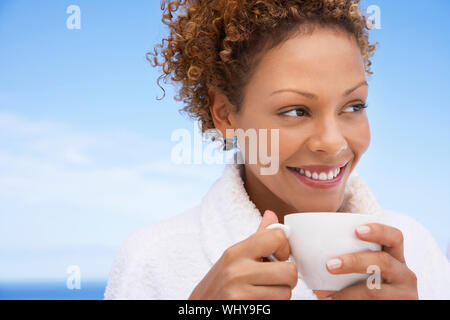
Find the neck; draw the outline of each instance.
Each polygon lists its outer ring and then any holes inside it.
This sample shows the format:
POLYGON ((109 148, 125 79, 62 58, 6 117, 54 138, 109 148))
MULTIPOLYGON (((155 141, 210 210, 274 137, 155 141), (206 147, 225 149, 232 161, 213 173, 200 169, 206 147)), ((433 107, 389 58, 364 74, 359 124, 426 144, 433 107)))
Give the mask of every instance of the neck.
POLYGON ((249 169, 248 166, 244 165, 244 173, 242 178, 244 182, 244 186, 248 195, 250 199, 263 216, 265 210, 270 210, 276 213, 279 223, 284 223, 284 215, 291 213, 296 212, 295 209, 284 202, 278 197, 271 192, 249 169))

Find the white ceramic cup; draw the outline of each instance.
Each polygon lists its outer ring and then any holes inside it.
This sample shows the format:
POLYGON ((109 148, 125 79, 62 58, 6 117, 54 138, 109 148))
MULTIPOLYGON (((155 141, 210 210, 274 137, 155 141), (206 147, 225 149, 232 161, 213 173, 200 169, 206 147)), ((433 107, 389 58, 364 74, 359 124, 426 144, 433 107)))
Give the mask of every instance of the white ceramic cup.
MULTIPOLYGON (((329 290, 338 291, 360 281, 365 280, 369 277, 370 273, 360 274, 356 273, 344 274, 331 274, 325 266, 328 259, 344 254, 365 251, 380 251, 382 246, 377 243, 360 240, 355 234, 355 230, 358 226, 370 223, 383 223, 383 219, 373 215, 354 213, 320 212, 290 213, 284 217, 284 224, 277 223, 268 226, 267 229, 279 228, 283 230, 288 240, 291 250, 290 262, 295 263, 299 272, 299 276, 311 290, 329 290)), ((279 261, 272 255, 267 258, 273 261, 279 261)))

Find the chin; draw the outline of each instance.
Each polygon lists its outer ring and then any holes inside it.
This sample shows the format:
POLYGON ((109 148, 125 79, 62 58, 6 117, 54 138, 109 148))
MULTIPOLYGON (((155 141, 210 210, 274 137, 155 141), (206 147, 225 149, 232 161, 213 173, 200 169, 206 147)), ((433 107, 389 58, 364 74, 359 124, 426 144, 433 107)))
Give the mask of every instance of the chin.
MULTIPOLYGON (((341 206, 342 204, 342 197, 340 197, 334 201, 327 201, 324 204, 323 197, 321 197, 316 200, 310 201, 313 199, 309 199, 307 202, 303 201, 302 202, 295 205, 292 207, 296 208, 296 212, 337 212, 341 206)), ((298 199, 296 199, 296 202, 298 202, 298 199)))

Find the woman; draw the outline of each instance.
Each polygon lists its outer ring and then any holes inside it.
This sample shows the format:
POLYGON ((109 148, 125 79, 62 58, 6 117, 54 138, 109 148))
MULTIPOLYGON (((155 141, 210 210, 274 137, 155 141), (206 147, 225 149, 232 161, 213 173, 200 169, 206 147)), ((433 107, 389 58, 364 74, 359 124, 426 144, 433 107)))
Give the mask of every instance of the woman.
POLYGON ((159 63, 155 48, 153 63, 163 67, 164 76, 182 84, 178 98, 186 103, 184 111, 201 121, 202 130, 216 129, 229 149, 228 141, 237 139, 240 146, 245 145, 246 139, 236 133, 241 129, 246 132, 266 130, 277 133, 278 139, 258 140, 258 149, 276 150, 270 157, 276 161, 276 170, 268 174, 261 174, 268 164, 259 157, 253 162, 256 151, 249 148, 238 150, 244 164, 227 164, 221 178, 216 181, 199 205, 176 217, 151 225, 136 232, 121 246, 115 260, 105 294, 106 299, 421 299, 449 299, 450 266, 428 231, 416 221, 406 215, 381 209, 367 186, 353 170, 370 144, 370 130, 365 110, 368 91, 366 75, 370 73, 370 59, 376 47, 368 42, 366 19, 360 12, 358 0, 295 0, 287 1, 265 0, 171 1, 164 7, 163 21, 169 26, 170 36, 160 46, 164 61, 159 63), (288 260, 290 249, 283 231, 265 229, 269 224, 283 223, 286 213, 311 212, 358 212, 385 217, 390 224, 371 224, 358 228, 357 235, 360 239, 381 244, 383 251, 345 254, 329 261, 326 268, 332 274, 365 273, 369 265, 380 265, 383 281, 380 290, 370 290, 363 281, 337 292, 311 291, 298 276, 296 266, 288 260), (272 263, 266 259, 271 253, 281 261, 272 263))

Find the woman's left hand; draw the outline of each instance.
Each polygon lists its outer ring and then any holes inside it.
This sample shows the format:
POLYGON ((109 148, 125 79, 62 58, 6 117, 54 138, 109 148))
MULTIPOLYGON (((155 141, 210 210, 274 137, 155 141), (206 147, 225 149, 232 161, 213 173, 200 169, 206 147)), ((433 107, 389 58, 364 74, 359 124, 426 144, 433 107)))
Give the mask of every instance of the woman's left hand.
POLYGON ((373 223, 356 228, 356 234, 361 240, 378 243, 382 245, 382 251, 371 251, 354 253, 342 255, 328 260, 327 265, 328 271, 333 274, 360 273, 371 273, 367 269, 371 266, 372 270, 379 270, 381 282, 378 286, 369 285, 367 280, 348 287, 334 293, 329 297, 333 300, 384 299, 395 299, 399 300, 410 299, 418 299, 417 280, 416 275, 407 266, 404 258, 403 239, 403 235, 401 231, 393 227, 382 224, 373 223))

